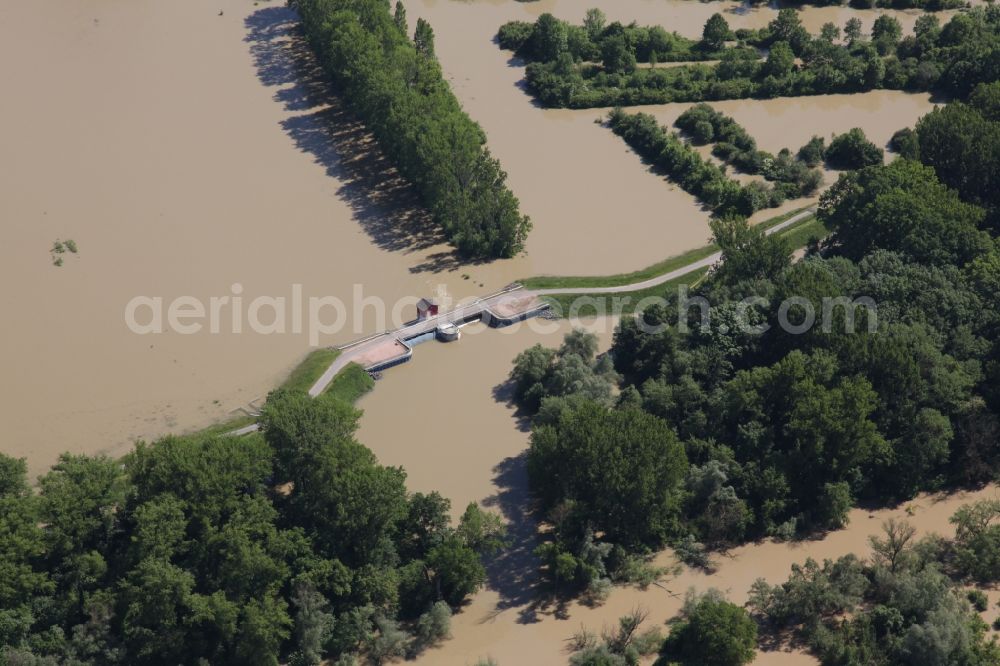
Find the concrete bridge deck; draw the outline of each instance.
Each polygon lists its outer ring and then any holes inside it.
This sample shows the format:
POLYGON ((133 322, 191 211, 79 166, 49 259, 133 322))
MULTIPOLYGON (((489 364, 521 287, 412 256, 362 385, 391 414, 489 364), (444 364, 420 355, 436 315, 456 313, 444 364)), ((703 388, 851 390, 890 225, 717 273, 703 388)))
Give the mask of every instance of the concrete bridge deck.
POLYGON ((315 397, 323 393, 339 372, 350 363, 357 363, 367 370, 373 371, 389 367, 405 360, 413 353, 407 341, 435 331, 438 326, 447 323, 460 324, 481 319, 490 326, 501 327, 536 315, 549 307, 536 293, 525 289, 519 285, 513 285, 501 291, 458 306, 452 310, 409 323, 400 328, 371 336, 340 347, 341 353, 309 390, 309 395, 315 397))

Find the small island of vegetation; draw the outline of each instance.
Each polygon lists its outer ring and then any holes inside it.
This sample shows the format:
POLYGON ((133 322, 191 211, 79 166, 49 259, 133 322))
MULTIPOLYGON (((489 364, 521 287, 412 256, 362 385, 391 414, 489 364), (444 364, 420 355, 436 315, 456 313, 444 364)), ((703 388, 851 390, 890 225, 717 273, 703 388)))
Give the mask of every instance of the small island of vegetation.
POLYGON ((719 13, 707 20, 701 42, 691 43, 672 37, 661 29, 594 23, 591 31, 576 28, 545 14, 530 27, 508 25, 501 29, 500 45, 515 49, 529 61, 525 72, 529 90, 547 107, 581 108, 861 92, 878 89, 939 92, 953 96, 967 96, 976 85, 997 78, 991 60, 980 55, 995 50, 1000 42, 1000 8, 991 5, 956 14, 944 26, 933 13, 918 17, 913 35, 903 36, 899 21, 888 15, 877 17, 869 40, 862 34, 860 20, 852 19, 842 28, 828 22, 817 37, 806 32, 795 8, 785 8, 762 30, 733 30, 719 13), (654 62, 675 57, 701 61, 706 53, 720 62, 669 67, 639 66, 640 58, 654 62), (767 50, 763 59, 757 49, 767 50), (659 36, 651 47, 653 33, 659 36))
POLYGON ((518 200, 505 185, 506 174, 485 146, 487 140, 481 128, 463 110, 450 89, 433 54, 433 32, 429 24, 420 20, 413 41, 408 37, 404 11, 391 15, 387 1, 293 0, 306 35, 321 64, 358 115, 364 121, 400 172, 412 183, 445 236, 465 255, 482 258, 511 257, 521 251, 530 226, 528 218, 520 213, 518 200))

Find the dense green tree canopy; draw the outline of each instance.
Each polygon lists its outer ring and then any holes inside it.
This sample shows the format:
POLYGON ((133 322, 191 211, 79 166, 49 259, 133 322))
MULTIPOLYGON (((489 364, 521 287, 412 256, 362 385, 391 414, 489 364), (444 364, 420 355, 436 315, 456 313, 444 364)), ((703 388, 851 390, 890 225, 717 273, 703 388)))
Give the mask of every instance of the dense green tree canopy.
POLYGON ((687 600, 679 622, 672 627, 664 649, 668 657, 675 657, 685 666, 742 666, 749 663, 754 659, 757 642, 757 626, 745 609, 723 599, 717 592, 712 591, 700 597, 696 596, 687 600))
POLYGON ((493 554, 507 542, 500 518, 470 505, 457 527, 450 526, 449 503, 438 495, 407 495, 401 470, 380 466, 370 451, 353 439, 359 412, 331 397, 312 399, 303 393, 281 390, 270 395, 262 417, 263 435, 167 438, 152 444, 141 443, 121 462, 106 458, 66 455, 40 480, 37 495, 28 490, 23 461, 0 457, 0 663, 142 664, 159 665, 190 663, 276 665, 280 663, 314 664, 374 645, 403 646, 408 653, 447 635, 448 605, 459 605, 486 580, 481 554, 493 554))
MULTIPOLYGON (((995 111, 989 97, 996 94, 991 87, 981 86, 968 105, 956 102, 934 110, 919 121, 916 128, 920 160, 933 168, 941 181, 956 190, 966 200, 987 208, 994 218, 1000 202, 997 184, 1000 173, 1000 123, 989 118, 995 111)), ((996 228, 995 218, 991 223, 996 228)))
MULTIPOLYGON (((859 92, 877 89, 937 91, 965 98, 981 83, 990 84, 1000 76, 1000 8, 980 7, 954 15, 942 29, 934 16, 919 16, 913 34, 903 36, 899 21, 887 15, 876 18, 870 40, 863 35, 861 21, 855 16, 844 26, 845 41, 837 41, 836 26, 827 26, 815 37, 804 29, 795 7, 784 7, 764 29, 729 32, 720 14, 708 19, 702 40, 694 44, 660 29, 613 24, 604 28, 594 42, 583 27, 576 39, 569 33, 569 60, 547 59, 525 50, 528 28, 510 23, 500 30, 500 45, 517 50, 531 59, 525 74, 530 90, 547 106, 582 108, 859 92), (639 62, 688 61, 686 65, 668 68, 597 67, 592 64, 612 39, 616 62, 629 62, 629 53, 639 62), (770 49, 769 57, 762 61, 756 49, 770 49), (719 60, 717 64, 700 64, 698 60, 719 60), (739 43, 727 47, 725 41, 732 37, 739 43)), ((897 8, 910 0, 880 0, 897 8)))
POLYGON ((838 181, 821 199, 820 218, 836 233, 837 247, 845 255, 856 260, 878 248, 894 249, 905 253, 915 260, 932 264, 964 264, 990 248, 993 244, 987 233, 978 228, 984 217, 983 210, 961 201, 957 193, 941 184, 930 169, 910 160, 898 159, 887 167, 870 167, 854 173, 842 175, 838 181))
POLYGON ((480 257, 511 257, 521 250, 531 223, 520 213, 518 201, 506 186, 506 174, 486 148, 483 130, 464 113, 448 86, 435 59, 433 28, 423 19, 418 19, 412 42, 401 28, 405 22, 405 12, 393 15, 383 0, 294 0, 306 34, 321 63, 402 174, 411 181, 447 237, 463 254, 480 257))
MULTIPOLYGON (((845 174, 821 199, 820 216, 832 233, 803 260, 790 264, 786 247, 737 218, 724 216, 712 223, 724 260, 692 295, 666 294, 667 301, 621 322, 610 354, 623 385, 611 413, 648 413, 662 420, 678 435, 689 463, 676 519, 662 536, 685 557, 704 566, 703 548, 765 534, 785 539, 805 531, 841 527, 858 500, 891 501, 950 485, 983 482, 1000 467, 997 372, 997 313, 1000 270, 995 243, 982 225, 985 213, 940 182, 932 169, 912 160, 899 159, 845 174), (707 312, 681 299, 703 297, 712 306, 707 312), (814 324, 794 330, 813 316, 814 324)), ((521 357, 513 376, 520 388, 536 387, 534 404, 523 391, 519 398, 534 416, 534 487, 553 519, 555 539, 541 555, 553 578, 591 591, 594 578, 582 564, 587 524, 597 529, 599 546, 646 543, 647 526, 627 525, 629 533, 601 533, 608 511, 573 490, 592 465, 581 453, 594 447, 576 427, 598 433, 607 407, 589 406, 586 384, 560 382, 558 402, 546 402, 544 383, 560 353, 538 348, 521 357)), ((652 119, 637 114, 620 123, 627 140, 643 154, 670 153, 671 144, 652 119)), ((682 123, 712 122, 714 111, 696 106, 682 123)), ((753 140, 720 125, 732 142, 753 149, 753 140)))
POLYGON ((656 545, 676 531, 682 482, 688 466, 683 448, 665 422, 638 410, 610 410, 594 403, 584 402, 565 411, 557 423, 538 428, 532 435, 528 461, 530 478, 546 507, 553 508, 571 501, 594 527, 606 534, 609 539, 656 545))

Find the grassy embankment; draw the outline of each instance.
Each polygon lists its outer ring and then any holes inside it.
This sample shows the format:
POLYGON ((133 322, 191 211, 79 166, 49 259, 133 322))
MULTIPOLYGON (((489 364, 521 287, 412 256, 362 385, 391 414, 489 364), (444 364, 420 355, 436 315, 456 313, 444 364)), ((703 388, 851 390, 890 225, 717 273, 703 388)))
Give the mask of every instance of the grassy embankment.
MULTIPOLYGON (((324 348, 312 351, 290 374, 280 388, 292 390, 308 391, 341 353, 339 349, 324 348)), ((323 395, 334 397, 352 404, 374 387, 374 381, 360 365, 352 362, 343 368, 324 391, 323 395)))
MULTIPOLYGON (((315 349, 298 365, 293 370, 279 388, 293 390, 308 391, 330 365, 340 354, 339 350, 331 348, 315 349)), ((352 404, 373 388, 374 381, 363 368, 355 363, 350 363, 339 372, 322 395, 331 396, 352 404)), ((214 435, 229 432, 250 425, 256 421, 256 417, 249 415, 241 415, 213 425, 196 433, 200 435, 214 435)))
POLYGON ((350 403, 355 402, 374 387, 374 381, 363 367, 355 363, 350 363, 336 375, 324 394, 350 403))
MULTIPOLYGON (((607 276, 584 276, 578 277, 544 276, 530 278, 520 281, 528 289, 542 289, 621 286, 645 281, 681 268, 710 256, 719 251, 718 246, 713 243, 670 258, 636 272, 607 276)), ((647 297, 661 295, 667 290, 684 284, 695 286, 708 274, 708 269, 699 269, 676 279, 651 288, 614 294, 568 295, 546 296, 547 300, 560 312, 565 315, 576 301, 579 315, 593 314, 596 308, 603 308, 604 313, 619 311, 623 314, 633 313, 638 302, 647 297), (595 299, 585 301, 577 299, 595 299)), ((823 238, 827 231, 814 215, 800 221, 779 232, 779 236, 785 239, 793 250, 802 248, 814 237, 823 238)), ((761 229, 770 229, 809 208, 803 207, 779 215, 760 223, 761 229)))

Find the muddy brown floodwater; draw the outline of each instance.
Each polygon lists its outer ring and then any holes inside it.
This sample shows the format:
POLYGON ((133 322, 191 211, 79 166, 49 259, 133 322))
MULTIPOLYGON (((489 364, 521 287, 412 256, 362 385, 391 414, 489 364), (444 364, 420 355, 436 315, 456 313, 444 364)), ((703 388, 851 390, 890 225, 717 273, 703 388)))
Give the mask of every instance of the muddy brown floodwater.
MULTIPOLYGON (((333 295, 349 301, 354 283, 386 301, 429 295, 442 282, 458 297, 494 290, 534 270, 524 259, 460 268, 426 225, 409 192, 366 144, 364 132, 325 96, 313 94, 315 77, 289 47, 294 14, 283 6, 237 0, 114 0, 90 2, 0 2, 0 82, 5 92, 0 118, 0 215, 5 227, 0 248, 0 302, 5 310, 1 351, 0 411, 5 427, 3 452, 28 458, 32 475, 45 469, 61 451, 122 453, 132 441, 207 425, 272 388, 309 351, 306 335, 208 334, 134 335, 124 325, 124 305, 135 296, 231 296, 231 284, 240 283, 245 303, 260 295, 289 297, 293 283, 301 284, 305 297, 333 295), (48 253, 55 239, 74 239, 80 251, 55 268, 48 253)), ((375 330, 374 317, 350 317, 351 330, 322 338, 321 343, 341 342, 375 330)))
MULTIPOLYGON (((536 107, 520 86, 524 68, 491 41, 500 23, 550 12, 577 22, 590 6, 601 6, 612 20, 638 20, 697 37, 708 15, 723 10, 734 27, 764 26, 776 10, 685 0, 479 0, 406 0, 411 26, 419 15, 431 21, 442 66, 464 106, 483 126, 534 226, 526 256, 487 265, 461 265, 427 225, 425 215, 358 125, 325 90, 291 32, 295 16, 282 6, 238 0, 107 0, 96 3, 52 0, 0 3, 0 83, 6 93, 0 119, 0 214, 6 234, 0 248, 0 300, 5 312, 0 393, 4 453, 27 457, 32 474, 43 471, 61 451, 123 453, 133 440, 206 426, 267 393, 307 351, 307 335, 246 333, 135 335, 124 326, 124 306, 132 297, 233 296, 236 282, 246 303, 259 296, 289 297, 295 283, 308 296, 336 296, 349 302, 355 285, 388 303, 434 293, 441 284, 457 297, 481 294, 531 274, 599 274, 633 270, 704 243, 708 218, 691 197, 652 173, 610 131, 594 123, 605 111, 549 111, 536 107), (49 253, 56 239, 75 240, 80 250, 55 267, 49 253)), ((359 436, 387 464, 404 466, 413 490, 443 492, 458 513, 471 500, 500 510, 510 522, 515 545, 489 568, 491 584, 453 621, 453 639, 422 657, 423 664, 467 664, 491 654, 502 664, 561 664, 563 640, 582 623, 596 628, 640 603, 660 622, 675 614, 685 588, 715 586, 741 601, 754 577, 783 580, 792 562, 860 550, 888 512, 853 512, 849 528, 803 545, 753 544, 730 553, 713 577, 687 572, 663 588, 616 590, 602 608, 569 607, 567 620, 534 605, 534 524, 527 511, 523 454, 529 433, 510 404, 504 380, 515 354, 538 341, 556 347, 567 324, 548 322, 549 330, 467 331, 460 343, 420 345, 412 362, 388 373, 361 405, 366 411, 359 436)), ((860 126, 878 143, 931 108, 928 97, 879 92, 859 96, 719 103, 769 150, 796 148, 809 137, 860 126)), ((913 502, 913 521, 923 530, 948 531, 947 518, 967 496, 913 502)), ((867 28, 879 13, 827 7, 802 10, 808 29, 860 15, 867 28)), ((333 344, 374 331, 378 324, 371 309, 347 313, 350 327, 319 342, 333 344)), ((797 652, 760 655, 757 664, 815 663, 797 652)), ((651 110, 668 123, 682 107, 666 106, 651 110)), ((915 12, 892 12, 911 30, 915 12)), ((601 346, 610 344, 610 323, 606 323, 601 346)))
MULTIPOLYGON (((524 209, 536 222, 528 243, 528 256, 546 273, 594 275, 627 271, 653 263, 667 255, 701 246, 708 237, 707 217, 691 196, 651 171, 609 130, 596 123, 609 110, 556 110, 538 108, 523 88, 524 64, 494 44, 497 28, 508 20, 533 20, 544 12, 578 23, 589 7, 600 7, 610 20, 656 24, 692 37, 699 37, 706 20, 715 12, 722 12, 734 28, 765 26, 778 12, 767 6, 754 8, 735 2, 698 2, 689 0, 542 0, 533 3, 510 0, 404 0, 411 26, 422 16, 434 27, 436 51, 443 68, 462 104, 488 133, 491 149, 508 171, 510 182, 524 209)), ((827 135, 833 126, 861 127, 877 136, 899 129, 932 107, 926 97, 886 91, 852 96, 824 96, 809 104, 796 100, 742 100, 728 105, 741 122, 746 118, 750 132, 779 136, 784 132, 827 135), (821 111, 820 122, 814 124, 814 111, 821 111), (776 110, 787 103, 789 111, 782 113, 776 110)), ((850 17, 859 16, 867 30, 880 13, 894 14, 908 33, 920 12, 891 10, 859 11, 843 7, 805 7, 800 13, 806 28, 815 31, 827 20, 842 26, 850 17)))
MULTIPOLYGON (((463 327, 461 340, 453 343, 426 342, 415 347, 412 361, 385 372, 373 391, 361 399, 358 406, 365 411, 357 438, 371 448, 382 463, 406 469, 408 489, 420 492, 437 491, 451 500, 454 516, 459 516, 469 502, 477 502, 496 493, 503 466, 516 459, 527 448, 527 422, 520 418, 511 404, 507 379, 515 355, 537 343, 556 348, 570 329, 567 320, 533 319, 505 329, 489 329, 479 323, 463 327)), ((610 347, 614 324, 608 317, 584 323, 600 338, 602 350, 610 347)))
MULTIPOLYGON (((0 5, 0 82, 8 92, 1 118, 0 211, 7 232, 0 250, 0 300, 7 314, 0 364, 4 371, 0 397, 7 435, 3 451, 28 458, 33 474, 46 468, 60 451, 121 453, 133 440, 204 426, 264 395, 308 351, 306 335, 133 335, 123 324, 124 305, 134 296, 232 296, 231 285, 239 282, 245 302, 257 296, 289 296, 293 284, 301 284, 304 295, 350 297, 354 283, 388 302, 425 295, 443 284, 457 297, 488 291, 530 274, 601 274, 632 270, 702 244, 708 238, 707 215, 689 195, 652 173, 608 130, 593 123, 603 111, 542 111, 518 87, 524 70, 491 41, 500 23, 549 11, 576 21, 595 3, 616 19, 655 23, 696 35, 709 14, 723 9, 734 25, 764 25, 774 10, 676 0, 611 2, 407 0, 411 23, 425 15, 436 29, 439 58, 461 101, 488 132, 491 147, 510 173, 510 184, 536 222, 524 257, 488 265, 461 266, 428 228, 420 208, 336 100, 327 97, 289 35, 294 15, 282 6, 236 0, 113 1, 85 4, 54 0, 0 5), (77 241, 79 255, 66 254, 61 269, 52 265, 48 250, 57 238, 77 241)), ((902 118, 890 93, 875 107, 859 98, 848 105, 862 127, 874 117, 902 118)), ((750 126, 762 135, 810 122, 809 111, 750 126)), ((326 345, 375 330, 373 316, 349 316, 352 329, 320 340, 326 345)), ((848 9, 805 9, 805 22, 833 13, 845 21, 848 9)), ((756 102, 742 102, 756 115, 756 102)))

